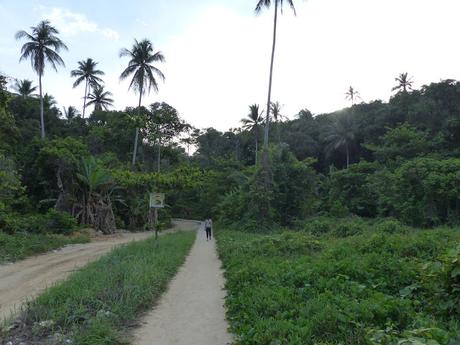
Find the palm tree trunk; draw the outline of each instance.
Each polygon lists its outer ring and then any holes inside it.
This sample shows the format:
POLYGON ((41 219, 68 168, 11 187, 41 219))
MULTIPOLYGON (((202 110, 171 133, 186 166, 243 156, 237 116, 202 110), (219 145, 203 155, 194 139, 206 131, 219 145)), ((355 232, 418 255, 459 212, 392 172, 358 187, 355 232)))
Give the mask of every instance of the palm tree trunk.
POLYGON ((271 95, 272 81, 273 71, 274 59, 276 43, 277 25, 278 7, 278 0, 275 0, 275 5, 274 24, 273 39, 271 59, 270 68, 269 81, 268 96, 266 112, 267 112, 266 117, 265 129, 264 136, 264 150, 268 150, 269 130, 270 109, 271 101, 271 95))
POLYGON ((349 147, 347 142, 346 147, 346 166, 348 170, 349 164, 349 147))
POLYGON ((83 120, 85 117, 86 102, 88 90, 88 79, 86 79, 85 87, 84 100, 82 115, 83 120))
POLYGON ((255 129, 255 165, 257 165, 258 161, 258 143, 259 131, 257 126, 255 129))
POLYGON ((158 130, 158 145, 157 162, 157 172, 160 173, 161 161, 161 129, 159 125, 158 130))
POLYGON ((42 90, 42 76, 40 72, 39 74, 39 84, 40 102, 40 113, 41 131, 41 138, 44 139, 45 139, 45 133, 44 114, 44 108, 42 90))
POLYGON ((282 143, 281 142, 280 126, 280 122, 278 121, 277 120, 276 125, 277 132, 278 144, 282 143))
MULTIPOLYGON (((132 166, 134 167, 136 162, 137 150, 139 133, 139 129, 138 127, 136 128, 134 145, 132 161, 132 166)), ((141 87, 139 96, 138 111, 138 119, 140 116, 141 107, 142 91, 142 85, 141 87)))
POLYGON ((258 140, 259 142, 258 138, 259 140, 258 135, 256 131, 256 166, 257 164, 257 156, 259 152, 259 147, 258 147, 259 145, 258 140))

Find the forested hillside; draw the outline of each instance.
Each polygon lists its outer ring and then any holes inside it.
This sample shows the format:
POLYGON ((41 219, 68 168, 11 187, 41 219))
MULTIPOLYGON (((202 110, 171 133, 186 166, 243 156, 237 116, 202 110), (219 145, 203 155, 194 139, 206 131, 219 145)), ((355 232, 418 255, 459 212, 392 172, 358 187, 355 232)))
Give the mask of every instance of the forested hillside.
POLYGON ((251 228, 262 221, 267 226, 294 226, 308 217, 320 214, 341 217, 354 214, 365 217, 394 217, 407 224, 426 227, 447 223, 455 225, 459 216, 458 190, 460 181, 460 84, 452 79, 424 86, 419 90, 397 90, 388 103, 380 101, 364 102, 330 114, 313 115, 306 108, 288 120, 280 116, 273 122, 270 137, 270 173, 272 178, 268 194, 260 182, 261 164, 256 165, 256 139, 261 137, 262 123, 253 120, 254 107, 250 108, 243 128, 232 129, 223 133, 212 128, 196 129, 183 121, 172 105, 157 103, 137 109, 127 108, 121 112, 97 108, 85 118, 74 108, 59 110, 51 94, 44 97, 45 139, 40 139, 39 100, 34 96, 8 91, 6 81, 2 85, 0 108, 1 124, 1 228, 5 233, 51 231, 62 232, 76 222, 90 224, 108 232, 113 231, 114 223, 119 228, 139 229, 145 226, 147 214, 147 192, 154 190, 166 192, 169 207, 162 216, 169 215, 198 218, 211 215, 226 223, 251 228), (140 128, 136 164, 132 166, 133 140, 136 127, 140 128), (260 209, 267 199, 271 208, 267 214, 260 209), (107 219, 113 213, 113 225, 107 219))

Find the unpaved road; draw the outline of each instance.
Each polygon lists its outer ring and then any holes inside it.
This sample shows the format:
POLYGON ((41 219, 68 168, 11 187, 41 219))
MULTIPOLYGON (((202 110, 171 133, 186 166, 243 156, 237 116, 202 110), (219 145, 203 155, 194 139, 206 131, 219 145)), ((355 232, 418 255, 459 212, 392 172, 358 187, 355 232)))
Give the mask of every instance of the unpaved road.
MULTIPOLYGON (((0 265, 0 321, 14 313, 22 304, 25 301, 32 298, 48 287, 56 282, 65 278, 75 270, 95 260, 118 245, 124 244, 133 241, 142 240, 152 236, 152 232, 145 232, 141 233, 121 233, 114 235, 105 237, 101 240, 85 244, 71 245, 49 253, 28 258, 22 261, 10 264, 0 265)), ((172 232, 185 229, 195 230, 198 226, 197 222, 179 220, 174 222, 173 228, 164 232, 172 232)))
POLYGON ((133 343, 137 345, 223 345, 231 343, 232 338, 227 330, 228 326, 225 317, 224 300, 225 296, 224 285, 224 279, 222 274, 220 261, 217 256, 214 240, 207 242, 202 226, 197 234, 197 238, 186 261, 172 281, 167 292, 161 297, 157 306, 141 320, 141 326, 133 332, 133 343))

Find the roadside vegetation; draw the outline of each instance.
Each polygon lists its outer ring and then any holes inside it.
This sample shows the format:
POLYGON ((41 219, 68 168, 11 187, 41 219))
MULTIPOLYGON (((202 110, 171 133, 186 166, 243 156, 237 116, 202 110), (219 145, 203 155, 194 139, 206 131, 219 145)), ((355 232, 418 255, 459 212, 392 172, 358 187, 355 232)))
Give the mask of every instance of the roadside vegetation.
POLYGON ((11 339, 18 343, 21 341, 36 342, 46 341, 61 344, 71 343, 77 345, 104 345, 125 344, 129 342, 120 331, 127 327, 143 311, 147 310, 154 304, 185 259, 195 239, 195 232, 184 232, 166 235, 157 240, 153 238, 120 247, 73 274, 65 281, 47 290, 35 300, 27 303, 13 330, 4 335, 6 342, 11 339))
POLYGON ((21 234, 10 235, 0 232, 0 263, 7 262, 11 262, 23 259, 29 256, 46 252, 52 250, 57 249, 70 244, 85 243, 89 242, 89 237, 85 235, 67 236, 51 234, 29 234, 25 233, 21 234))
POLYGON ((268 234, 252 234, 222 229, 218 231, 219 252, 226 270, 228 319, 239 345, 271 345, 275 344, 304 345, 316 344, 329 345, 348 344, 391 345, 454 345, 460 342, 459 306, 460 258, 460 229, 441 228, 426 230, 406 227, 396 220, 365 221, 358 218, 340 220, 329 218, 321 218, 308 221, 296 231, 284 231, 268 234))

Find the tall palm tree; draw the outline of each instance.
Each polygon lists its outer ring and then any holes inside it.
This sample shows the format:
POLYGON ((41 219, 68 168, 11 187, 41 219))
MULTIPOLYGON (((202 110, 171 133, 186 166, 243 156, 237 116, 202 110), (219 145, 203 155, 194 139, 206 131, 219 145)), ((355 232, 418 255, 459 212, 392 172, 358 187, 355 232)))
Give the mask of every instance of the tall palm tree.
POLYGON ((334 123, 329 127, 328 134, 324 137, 327 144, 326 149, 329 154, 334 151, 345 147, 346 157, 346 167, 349 168, 350 158, 350 146, 354 143, 356 134, 356 129, 351 119, 348 115, 343 115, 336 119, 334 123))
MULTIPOLYGON (((264 7, 269 8, 273 2, 274 4, 274 17, 273 38, 272 47, 270 68, 268 93, 266 121, 265 125, 264 140, 264 148, 266 152, 268 149, 269 123, 271 99, 271 95, 272 81, 274 60, 276 43, 277 28, 278 8, 282 11, 284 0, 263 0, 259 0, 256 6, 255 11, 258 15, 264 7)), ((295 15, 296 12, 293 0, 285 0, 289 4, 295 15)))
POLYGON ((45 65, 45 61, 49 63, 56 72, 58 65, 65 66, 64 62, 58 54, 60 50, 68 50, 67 46, 57 37, 59 33, 57 29, 50 25, 49 20, 43 20, 35 27, 31 27, 32 33, 30 34, 23 30, 17 32, 15 36, 17 40, 25 38, 27 41, 22 47, 20 61, 31 58, 30 59, 32 67, 39 77, 40 112, 41 130, 41 137, 44 139, 45 135, 44 112, 42 90, 42 76, 44 75, 45 65))
MULTIPOLYGON (((131 50, 124 48, 120 51, 120 57, 126 56, 130 58, 127 68, 120 74, 120 79, 123 80, 133 75, 129 87, 139 94, 138 111, 138 116, 140 116, 142 97, 146 91, 149 93, 152 89, 156 92, 158 92, 158 84, 155 76, 164 81, 165 78, 162 72, 152 64, 158 62, 164 62, 165 58, 161 52, 154 52, 153 44, 149 40, 145 39, 140 41, 135 40, 134 44, 131 50)), ((134 166, 136 162, 137 148, 138 144, 139 128, 136 128, 133 153, 132 164, 134 166)))
POLYGON ((282 118, 285 118, 285 116, 281 114, 281 110, 282 106, 278 101, 271 103, 271 109, 270 109, 275 123, 276 125, 277 134, 278 142, 279 144, 281 142, 280 133, 279 122, 281 122, 282 118))
POLYGON ((250 112, 247 117, 241 120, 243 124, 243 128, 246 130, 253 131, 255 134, 255 160, 256 166, 258 161, 258 152, 259 132, 259 128, 261 124, 263 124, 264 120, 262 115, 263 111, 259 113, 259 104, 254 104, 249 106, 250 112))
POLYGON ((23 97, 23 99, 34 96, 33 92, 34 93, 37 89, 37 86, 33 86, 32 83, 34 83, 30 80, 26 79, 20 80, 16 79, 14 86, 13 84, 13 89, 19 93, 19 95, 23 97))
POLYGON ((360 93, 355 89, 351 86, 350 86, 348 90, 345 94, 346 95, 346 99, 351 101, 351 105, 353 106, 356 99, 360 98, 360 93))
POLYGON ((99 86, 103 82, 101 78, 97 77, 100 75, 104 75, 103 71, 96 69, 98 62, 96 62, 90 58, 78 62, 78 68, 71 71, 71 77, 77 77, 77 78, 72 87, 75 88, 85 81, 85 88, 83 108, 82 115, 83 119, 85 117, 86 101, 91 88, 95 88, 99 86))
POLYGON ((402 73, 394 80, 399 84, 392 88, 392 91, 396 91, 400 92, 401 91, 405 93, 407 93, 408 90, 412 90, 413 82, 412 77, 409 77, 407 71, 406 73, 402 73))
POLYGON ((112 93, 108 91, 104 91, 104 87, 102 86, 95 86, 92 92, 88 95, 88 99, 90 100, 87 104, 87 106, 94 105, 94 110, 105 110, 107 111, 109 107, 113 107, 113 99, 109 97, 112 96, 112 93))
POLYGON ((63 107, 63 111, 65 116, 67 120, 71 120, 80 115, 77 109, 73 106, 68 106, 67 108, 63 107))

